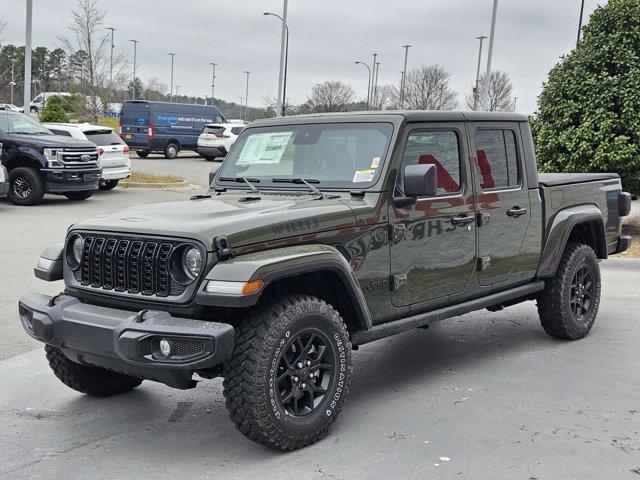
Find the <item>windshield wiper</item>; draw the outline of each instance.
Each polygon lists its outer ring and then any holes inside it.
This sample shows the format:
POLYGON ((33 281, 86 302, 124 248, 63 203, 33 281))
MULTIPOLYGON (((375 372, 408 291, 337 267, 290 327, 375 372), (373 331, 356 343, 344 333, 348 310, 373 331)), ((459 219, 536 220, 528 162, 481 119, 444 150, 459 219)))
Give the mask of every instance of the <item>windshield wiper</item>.
POLYGON ((259 183, 260 181, 259 179, 251 178, 251 179, 244 177, 220 177, 219 180, 224 181, 229 181, 241 183, 245 183, 248 185, 252 192, 256 193, 260 193, 259 189, 251 182, 259 183))
POLYGON ((316 179, 292 178, 273 178, 270 180, 274 183, 282 183, 303 184, 309 188, 314 194, 319 195, 320 198, 335 198, 335 195, 328 195, 322 192, 322 191, 312 184, 318 184, 321 182, 316 179))

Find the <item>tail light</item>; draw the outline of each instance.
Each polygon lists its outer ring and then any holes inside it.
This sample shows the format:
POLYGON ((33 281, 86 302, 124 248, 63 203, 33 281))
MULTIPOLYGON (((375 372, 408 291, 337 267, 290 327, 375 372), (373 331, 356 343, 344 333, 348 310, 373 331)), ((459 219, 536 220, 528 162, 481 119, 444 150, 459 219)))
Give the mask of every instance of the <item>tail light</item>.
POLYGON ((147 135, 149 139, 152 139, 154 137, 154 133, 153 126, 152 124, 149 124, 147 128, 147 135))
POLYGON ((127 153, 131 150, 130 149, 128 145, 125 145, 123 149, 124 154, 125 153, 127 153))
POLYGON ((215 136, 218 138, 230 138, 230 136, 228 135, 216 133, 215 136))

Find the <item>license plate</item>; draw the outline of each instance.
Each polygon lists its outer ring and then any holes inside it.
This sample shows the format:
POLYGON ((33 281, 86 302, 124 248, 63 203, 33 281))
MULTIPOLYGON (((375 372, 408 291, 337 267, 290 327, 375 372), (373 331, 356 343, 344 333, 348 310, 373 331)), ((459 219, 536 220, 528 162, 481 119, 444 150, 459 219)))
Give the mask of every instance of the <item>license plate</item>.
POLYGON ((129 140, 133 139, 133 135, 131 134, 125 134, 124 137, 124 139, 129 140))
POLYGON ((91 181, 95 179, 95 175, 93 174, 84 174, 83 176, 83 180, 86 181, 91 181))

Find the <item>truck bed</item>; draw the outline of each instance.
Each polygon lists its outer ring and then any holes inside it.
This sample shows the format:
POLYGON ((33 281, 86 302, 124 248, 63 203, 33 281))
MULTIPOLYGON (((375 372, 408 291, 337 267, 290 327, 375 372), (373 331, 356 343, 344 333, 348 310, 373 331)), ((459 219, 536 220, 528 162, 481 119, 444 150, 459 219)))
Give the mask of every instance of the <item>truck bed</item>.
POLYGON ((550 187, 580 183, 616 179, 620 176, 614 173, 539 173, 539 183, 541 186, 550 187))

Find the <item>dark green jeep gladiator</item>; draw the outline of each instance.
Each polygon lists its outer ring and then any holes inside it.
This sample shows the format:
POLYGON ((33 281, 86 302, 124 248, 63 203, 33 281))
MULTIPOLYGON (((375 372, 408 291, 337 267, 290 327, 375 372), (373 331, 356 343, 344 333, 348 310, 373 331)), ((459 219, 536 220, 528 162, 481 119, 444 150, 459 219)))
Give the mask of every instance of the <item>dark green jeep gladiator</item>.
POLYGON ((20 321, 30 335, 43 342, 52 371, 65 385, 89 395, 108 396, 128 391, 148 379, 181 389, 193 388, 198 380, 223 376, 228 411, 237 428, 250 439, 285 451, 299 448, 319 440, 335 420, 347 396, 352 375, 352 351, 362 344, 479 309, 497 310, 523 301, 536 300, 543 329, 554 337, 571 340, 584 337, 594 325, 601 297, 599 260, 627 249, 631 238, 621 235, 621 218, 630 211, 630 195, 622 192, 617 174, 538 174, 530 129, 525 116, 515 114, 411 111, 313 115, 257 121, 246 128, 211 181, 210 192, 184 201, 137 206, 116 214, 95 217, 70 227, 65 241, 44 250, 34 271, 37 277, 50 281, 64 279, 64 291, 55 297, 30 292, 19 303, 20 321))

